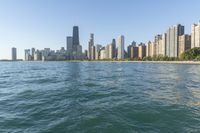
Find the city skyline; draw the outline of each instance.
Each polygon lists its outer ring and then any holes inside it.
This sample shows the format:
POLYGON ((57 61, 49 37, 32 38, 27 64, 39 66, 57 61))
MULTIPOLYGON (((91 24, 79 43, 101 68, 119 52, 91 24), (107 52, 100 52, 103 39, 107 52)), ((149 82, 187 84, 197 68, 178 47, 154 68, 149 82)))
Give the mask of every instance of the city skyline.
MULTIPOLYGON (((88 49, 82 50, 82 46, 79 41, 79 26, 73 26, 72 36, 66 36, 66 47, 63 47, 59 50, 53 50, 50 48, 39 49, 35 50, 35 48, 27 49, 24 50, 24 60, 27 61, 52 61, 75 60, 113 60, 136 59, 136 58, 141 60, 145 57, 145 59, 149 58, 160 57, 175 58, 180 59, 183 53, 192 48, 200 48, 200 22, 192 24, 191 29, 191 34, 185 34, 185 27, 180 24, 174 25, 169 27, 166 32, 161 34, 157 34, 152 42, 150 41, 146 43, 142 42, 138 44, 134 40, 125 50, 125 39, 124 35, 120 35, 117 40, 117 48, 116 46, 116 42, 115 38, 112 39, 112 43, 108 44, 104 46, 99 44, 94 44, 95 39, 94 38, 94 33, 90 33, 90 38, 88 42, 88 49)), ((18 58, 17 57, 17 49, 13 47, 11 50, 11 61, 23 60, 18 58)))
POLYGON ((179 23, 185 26, 185 34, 191 34, 191 25, 198 22, 200 18, 198 6, 200 3, 199 1, 188 2, 177 0, 171 6, 166 2, 161 2, 157 0, 149 2, 145 1, 137 1, 135 2, 129 1, 125 3, 121 1, 117 3, 112 0, 103 5, 104 1, 99 1, 88 4, 89 2, 84 3, 79 0, 75 1, 59 1, 54 5, 55 1, 42 2, 38 1, 31 1, 27 2, 23 0, 17 2, 10 0, 6 1, 1 1, 1 11, 0 16, 3 20, 0 24, 0 33, 2 37, 0 41, 1 50, 0 55, 0 59, 11 59, 11 54, 10 49, 16 46, 19 59, 24 59, 24 49, 30 48, 34 47, 40 49, 46 48, 57 49, 61 47, 66 47, 66 36, 71 35, 71 26, 78 25, 80 29, 80 43, 83 47, 83 51, 88 48, 89 33, 95 33, 95 44, 107 45, 107 43, 111 42, 114 37, 116 40, 119 35, 124 35, 126 39, 125 48, 134 40, 138 43, 143 42, 145 43, 153 39, 156 34, 164 33, 169 26, 179 23), (72 9, 76 6, 81 9, 72 12, 68 10, 72 9), (148 12, 150 16, 146 15, 148 6, 150 6, 152 10, 148 12), (113 7, 121 7, 124 11, 119 11, 113 7), (99 10, 105 5, 105 11, 99 10), (163 10, 167 6, 171 11, 163 10), (109 8, 112 4, 113 8, 113 11, 109 8), (78 15, 80 10, 83 15, 78 15), (159 21, 153 21, 156 17, 159 21), (46 10, 41 8, 47 6, 46 10), (153 8, 159 6, 159 8, 153 9, 153 8), (185 8, 189 10, 180 10, 185 8), (158 9, 160 13, 156 14, 158 9), (13 9, 10 12, 9 9, 13 9), (38 12, 37 9, 41 9, 38 12), (105 14, 106 11, 109 14, 105 14))

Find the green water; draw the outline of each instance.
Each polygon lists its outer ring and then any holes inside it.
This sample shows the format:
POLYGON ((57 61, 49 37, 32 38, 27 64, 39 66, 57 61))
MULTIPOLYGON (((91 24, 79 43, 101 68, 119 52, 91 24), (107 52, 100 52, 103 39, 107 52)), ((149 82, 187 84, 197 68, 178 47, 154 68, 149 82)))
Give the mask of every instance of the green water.
POLYGON ((200 65, 163 64, 135 63, 84 62, 0 62, 0 133, 141 133, 145 132, 150 133, 187 133, 200 132, 200 65))

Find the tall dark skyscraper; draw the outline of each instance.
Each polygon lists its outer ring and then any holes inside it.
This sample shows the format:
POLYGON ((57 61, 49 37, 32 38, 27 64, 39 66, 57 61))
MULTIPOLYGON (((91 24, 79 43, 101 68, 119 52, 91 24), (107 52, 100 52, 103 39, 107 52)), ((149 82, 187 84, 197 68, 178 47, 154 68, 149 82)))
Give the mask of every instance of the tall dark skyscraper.
POLYGON ((73 51, 77 51, 77 46, 80 45, 79 38, 79 30, 78 26, 74 26, 73 29, 73 51))
POLYGON ((67 42, 66 40, 67 46, 68 59, 82 59, 83 55, 82 57, 82 46, 80 45, 79 38, 79 28, 78 26, 74 26, 73 29, 73 31, 72 36, 67 36, 67 42))
POLYGON ((112 41, 112 54, 113 52, 112 58, 116 58, 117 54, 116 56, 116 40, 114 38, 112 41))

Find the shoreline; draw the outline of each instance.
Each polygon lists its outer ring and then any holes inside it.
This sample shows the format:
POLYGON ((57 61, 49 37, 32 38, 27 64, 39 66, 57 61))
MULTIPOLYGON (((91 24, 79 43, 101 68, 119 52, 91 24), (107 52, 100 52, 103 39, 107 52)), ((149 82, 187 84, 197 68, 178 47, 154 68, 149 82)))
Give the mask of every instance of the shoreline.
POLYGON ((110 63, 108 62, 113 63, 146 63, 161 64, 193 64, 200 65, 200 61, 102 61, 104 60, 100 61, 102 60, 97 61, 93 60, 95 61, 86 61, 88 60, 81 61, 77 61, 73 60, 75 61, 65 61, 68 62, 95 62, 93 63, 99 62, 103 62, 110 63))
POLYGON ((196 65, 200 65, 200 61, 111 61, 107 60, 109 61, 103 60, 96 60, 92 61, 86 60, 74 60, 58 61, 10 61, 0 60, 0 62, 73 62, 71 63, 76 62, 84 62, 97 63, 97 62, 101 63, 105 62, 106 63, 145 63, 160 64, 187 64, 196 65))

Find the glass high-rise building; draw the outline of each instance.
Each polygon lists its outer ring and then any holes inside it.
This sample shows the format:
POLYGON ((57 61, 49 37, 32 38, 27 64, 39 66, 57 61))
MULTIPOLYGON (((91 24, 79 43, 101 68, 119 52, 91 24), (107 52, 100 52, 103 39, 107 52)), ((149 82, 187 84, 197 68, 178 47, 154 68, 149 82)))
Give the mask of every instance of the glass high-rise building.
POLYGON ((79 30, 78 26, 74 26, 73 29, 73 47, 75 52, 76 50, 78 45, 80 45, 79 38, 79 30))
POLYGON ((112 57, 113 59, 116 58, 116 54, 117 56, 116 51, 116 40, 114 38, 112 41, 112 54, 113 52, 112 57))

